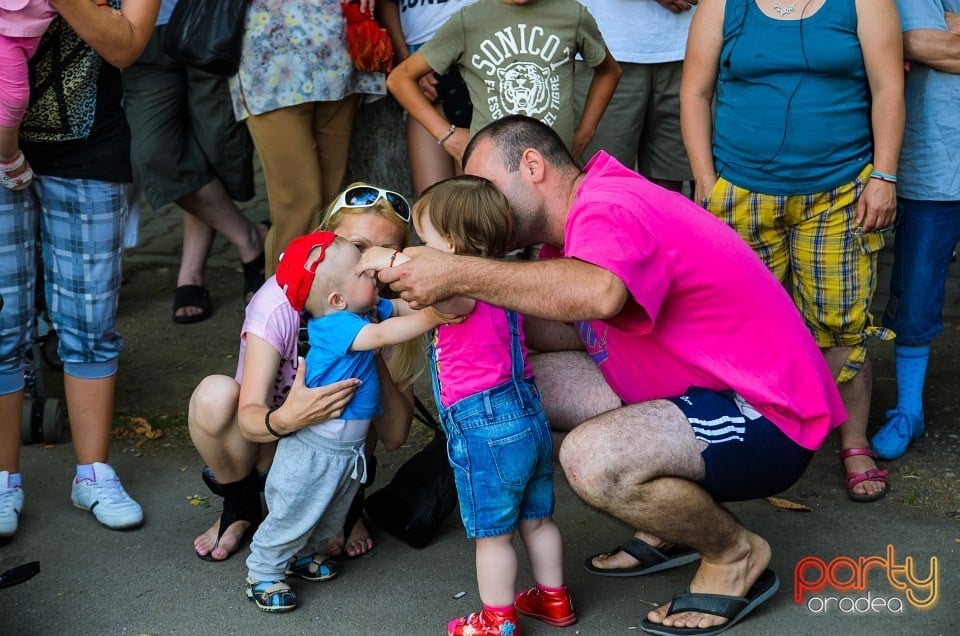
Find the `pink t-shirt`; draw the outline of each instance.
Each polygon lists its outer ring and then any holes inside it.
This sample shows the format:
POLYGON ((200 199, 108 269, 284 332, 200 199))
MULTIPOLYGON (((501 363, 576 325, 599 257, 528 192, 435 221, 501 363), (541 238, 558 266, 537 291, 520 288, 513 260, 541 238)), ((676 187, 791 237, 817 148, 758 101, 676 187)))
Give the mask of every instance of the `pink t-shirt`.
POLYGON ((271 275, 253 297, 246 307, 245 319, 241 329, 241 340, 235 379, 239 384, 242 380, 247 334, 252 334, 263 339, 280 353, 281 360, 274 383, 271 406, 280 406, 289 392, 295 376, 298 357, 298 330, 301 322, 298 313, 293 309, 275 278, 271 275))
POLYGON ((35 37, 43 35, 52 20, 56 17, 57 13, 46 0, 0 0, 0 35, 11 37, 35 37))
POLYGON ((787 292, 739 236, 718 219, 683 196, 657 187, 601 151, 591 159, 566 222, 563 249, 545 246, 540 258, 566 256, 589 262, 618 275, 631 295, 621 313, 612 319, 577 323, 581 338, 611 388, 626 404, 679 396, 692 386, 716 391, 732 389, 800 446, 815 451, 830 431, 844 422, 847 416, 827 364, 787 292))
MULTIPOLYGON (((474 310, 462 323, 439 326, 435 331, 434 340, 441 404, 448 408, 464 398, 500 385, 512 378, 511 349, 511 336, 506 310, 482 302, 477 300, 474 310)), ((535 375, 527 360, 522 327, 522 317, 518 316, 520 331, 520 341, 524 359, 524 377, 531 378, 535 375)))

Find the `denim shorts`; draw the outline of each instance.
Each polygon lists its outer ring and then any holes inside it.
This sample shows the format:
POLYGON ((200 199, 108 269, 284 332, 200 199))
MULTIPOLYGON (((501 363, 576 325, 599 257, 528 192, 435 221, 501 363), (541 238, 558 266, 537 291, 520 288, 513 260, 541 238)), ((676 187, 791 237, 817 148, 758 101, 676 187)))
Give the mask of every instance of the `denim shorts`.
POLYGON ((512 380, 497 387, 466 398, 443 410, 441 416, 448 441, 448 457, 453 469, 460 505, 461 516, 468 538, 482 538, 503 535, 515 531, 520 520, 542 519, 552 515, 554 508, 552 449, 551 433, 541 406, 538 391, 532 380, 516 382, 512 380))
POLYGON ((802 475, 815 453, 800 446, 787 437, 777 426, 764 417, 733 391, 713 391, 692 387, 683 396, 669 399, 682 410, 691 425, 695 436, 709 445, 701 453, 705 466, 705 475, 699 484, 719 502, 748 500, 775 495, 793 485, 802 475))
POLYGON ((944 306, 946 281, 954 250, 960 237, 960 201, 925 201, 900 199, 895 231, 894 264, 891 274, 890 295, 883 317, 883 325, 896 333, 896 342, 901 345, 914 346, 925 344, 942 333, 942 310, 944 306))

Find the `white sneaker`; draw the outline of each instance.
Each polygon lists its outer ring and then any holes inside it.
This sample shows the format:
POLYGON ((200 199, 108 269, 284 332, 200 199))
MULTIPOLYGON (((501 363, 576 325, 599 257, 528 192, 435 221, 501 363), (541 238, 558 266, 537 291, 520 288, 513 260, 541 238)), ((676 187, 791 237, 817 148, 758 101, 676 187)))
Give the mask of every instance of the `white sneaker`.
POLYGON ((24 497, 22 488, 8 488, 9 471, 0 471, 0 537, 10 537, 17 532, 19 515, 23 507, 24 497))
POLYGON ((142 507, 128 495, 112 467, 107 464, 97 462, 93 464, 96 477, 94 482, 87 480, 73 482, 71 499, 74 506, 91 511, 101 524, 112 529, 124 529, 139 526, 143 521, 142 507))

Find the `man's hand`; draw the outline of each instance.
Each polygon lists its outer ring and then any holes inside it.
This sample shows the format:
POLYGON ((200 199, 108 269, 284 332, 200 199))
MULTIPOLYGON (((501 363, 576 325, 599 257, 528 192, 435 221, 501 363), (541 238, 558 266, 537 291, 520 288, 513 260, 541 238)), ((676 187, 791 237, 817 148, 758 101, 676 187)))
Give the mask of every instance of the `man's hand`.
POLYGON ((688 11, 698 4, 699 0, 657 0, 658 3, 665 8, 674 13, 680 13, 688 11))
POLYGON ((412 259, 404 264, 381 270, 378 275, 381 281, 390 285, 391 289, 415 309, 426 307, 456 294, 457 290, 452 287, 455 276, 455 261, 458 257, 426 247, 412 247, 405 250, 404 254, 412 259))
POLYGON ((946 12, 944 14, 946 23, 948 28, 949 32, 955 35, 960 35, 960 14, 956 13, 946 12))

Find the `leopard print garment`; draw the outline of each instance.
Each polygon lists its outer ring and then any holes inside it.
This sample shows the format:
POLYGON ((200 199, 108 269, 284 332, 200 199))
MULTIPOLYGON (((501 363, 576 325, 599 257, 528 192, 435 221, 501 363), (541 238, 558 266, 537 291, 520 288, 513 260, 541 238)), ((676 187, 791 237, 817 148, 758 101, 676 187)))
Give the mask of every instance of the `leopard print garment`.
MULTIPOLYGON (((58 17, 51 23, 30 63, 30 84, 31 88, 30 105, 21 127, 21 139, 30 142, 54 142, 86 139, 90 133, 95 118, 97 103, 97 83, 103 59, 80 38, 63 18, 58 17)), ((115 9, 119 8, 119 0, 113 0, 110 5, 115 9)))

